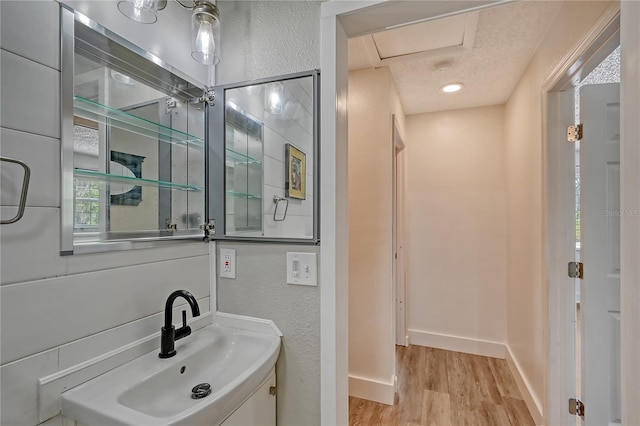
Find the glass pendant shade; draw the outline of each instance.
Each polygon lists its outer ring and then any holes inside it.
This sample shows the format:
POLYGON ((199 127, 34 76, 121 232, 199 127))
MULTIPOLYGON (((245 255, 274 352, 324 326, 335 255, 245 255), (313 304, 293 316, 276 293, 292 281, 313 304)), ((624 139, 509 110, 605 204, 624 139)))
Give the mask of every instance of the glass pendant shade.
POLYGON ((148 24, 155 23, 157 20, 158 0, 122 0, 118 2, 117 6, 120 12, 129 18, 137 22, 148 24))
POLYGON ((219 62, 219 58, 216 54, 216 41, 218 37, 219 29, 218 11, 214 5, 208 2, 197 2, 192 17, 192 57, 201 64, 208 65, 215 65, 219 62))

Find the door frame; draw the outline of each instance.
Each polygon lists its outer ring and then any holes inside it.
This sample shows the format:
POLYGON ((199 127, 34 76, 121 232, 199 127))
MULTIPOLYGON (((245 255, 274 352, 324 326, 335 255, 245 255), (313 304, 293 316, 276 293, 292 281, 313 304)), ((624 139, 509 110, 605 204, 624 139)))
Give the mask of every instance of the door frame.
POLYGON ((454 14, 468 12, 498 5, 510 0, 459 0, 454 2, 440 1, 426 2, 382 0, 359 1, 328 1, 321 4, 320 34, 322 79, 320 100, 322 160, 320 170, 322 181, 320 192, 320 214, 322 218, 319 273, 321 277, 320 292, 321 339, 321 376, 320 405, 322 425, 348 425, 348 188, 348 142, 347 119, 348 59, 348 38, 382 30, 392 26, 444 17, 454 14))
POLYGON ((560 63, 544 83, 542 89, 543 147, 543 172, 546 195, 543 199, 543 230, 544 234, 543 255, 546 267, 548 306, 546 342, 548 350, 546 389, 547 424, 571 424, 567 409, 568 399, 575 397, 575 336, 574 332, 575 310, 574 280, 567 275, 567 262, 575 260, 575 232, 567 231, 575 228, 575 147, 566 141, 566 126, 574 123, 574 102, 572 94, 575 80, 587 75, 610 53, 612 44, 620 44, 620 3, 613 2, 574 50, 560 63))
MULTIPOLYGON (((347 120, 346 107, 348 79, 347 41, 350 36, 369 33, 394 25, 425 19, 432 19, 459 12, 500 4, 502 1, 475 1, 435 2, 419 13, 410 9, 413 2, 399 2, 374 0, 355 2, 338 1, 324 2, 321 6, 320 33, 322 81, 321 90, 321 144, 323 159, 321 166, 322 186, 320 193, 322 217, 320 262, 321 366, 321 424, 326 425, 348 425, 348 237, 348 195, 345 183, 348 177, 347 150, 347 120), (376 23, 365 24, 356 22, 369 13, 377 19, 376 23)), ((640 110, 640 31, 637 25, 640 20, 640 2, 623 1, 621 7, 622 108, 621 149, 622 164, 621 209, 640 209, 640 192, 636 184, 640 178, 640 143, 637 137, 640 133, 640 121, 632 114, 640 110)), ((640 424, 640 410, 636 404, 640 394, 640 364, 637 359, 640 348, 640 286, 635 285, 640 279, 640 221, 631 217, 623 217, 621 222, 622 238, 621 242, 622 258, 621 290, 622 416, 626 424, 640 424)), ((547 94, 580 55, 574 55, 573 60, 565 61, 551 77, 541 94, 543 101, 543 127, 547 114, 547 94)), ((565 405, 549 405, 549 398, 555 385, 554 377, 548 375, 545 379, 546 399, 545 416, 548 420, 567 409, 565 405)), ((548 306, 549 313, 556 309, 558 300, 548 306)), ((546 340, 550 339, 550 327, 546 325, 546 340)), ((550 269, 543 273, 551 279, 550 269)), ((549 219, 544 209, 542 218, 549 219)), ((543 140, 546 145, 546 134, 543 130, 543 140)))
POLYGON ((407 314, 406 305, 406 276, 407 272, 406 249, 406 199, 406 167, 404 150, 406 146, 404 137, 395 114, 392 114, 392 187, 393 194, 392 231, 392 261, 393 265, 392 280, 392 289, 394 305, 393 317, 395 322, 394 327, 395 332, 394 341, 396 345, 408 346, 407 314))

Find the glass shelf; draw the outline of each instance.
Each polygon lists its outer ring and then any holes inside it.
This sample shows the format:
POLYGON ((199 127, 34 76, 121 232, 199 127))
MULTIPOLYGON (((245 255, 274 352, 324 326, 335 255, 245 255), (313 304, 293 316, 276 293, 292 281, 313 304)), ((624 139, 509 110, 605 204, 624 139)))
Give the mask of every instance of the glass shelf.
POLYGON ((95 171, 75 168, 74 171, 74 177, 79 177, 87 179, 91 179, 109 183, 114 183, 147 186, 152 186, 163 189, 201 192, 205 189, 201 186, 198 186, 169 182, 147 179, 115 175, 108 174, 95 171))
POLYGON ((262 196, 254 194, 245 193, 234 191, 228 191, 230 190, 226 191, 226 194, 231 196, 244 198, 253 199, 262 199, 262 196))
POLYGON ((232 160, 234 164, 261 164, 261 161, 227 148, 226 153, 227 160, 232 160))
POLYGON ((204 148, 204 140, 195 136, 136 116, 112 107, 106 106, 96 102, 74 95, 74 115, 83 118, 121 129, 165 142, 173 144, 204 148))

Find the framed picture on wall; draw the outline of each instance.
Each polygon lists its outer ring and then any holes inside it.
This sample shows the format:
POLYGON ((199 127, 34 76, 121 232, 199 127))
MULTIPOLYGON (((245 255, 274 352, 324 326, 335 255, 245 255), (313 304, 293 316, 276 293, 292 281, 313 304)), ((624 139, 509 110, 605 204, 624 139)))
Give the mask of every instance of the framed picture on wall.
POLYGON ((285 181, 285 196, 290 198, 301 199, 306 199, 306 154, 291 144, 285 144, 285 157, 286 161, 285 172, 286 176, 285 181))

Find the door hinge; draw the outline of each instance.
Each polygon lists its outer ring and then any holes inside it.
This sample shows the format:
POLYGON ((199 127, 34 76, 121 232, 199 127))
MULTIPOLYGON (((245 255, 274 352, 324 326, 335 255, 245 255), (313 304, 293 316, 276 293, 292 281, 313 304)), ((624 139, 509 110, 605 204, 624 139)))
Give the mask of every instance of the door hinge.
POLYGON ((270 386, 269 391, 270 395, 275 396, 276 396, 277 392, 277 390, 276 386, 270 386))
POLYGON ((583 279, 584 275, 584 267, 583 263, 579 262, 569 262, 568 265, 568 276, 571 278, 576 278, 583 279))
POLYGON ((576 124, 578 125, 574 125, 568 126, 567 131, 567 140, 570 142, 575 142, 581 140, 583 136, 583 124, 576 124))
POLYGON ((581 417, 584 417, 585 411, 585 406, 583 402, 578 399, 573 398, 569 398, 569 413, 572 415, 577 415, 581 417))

